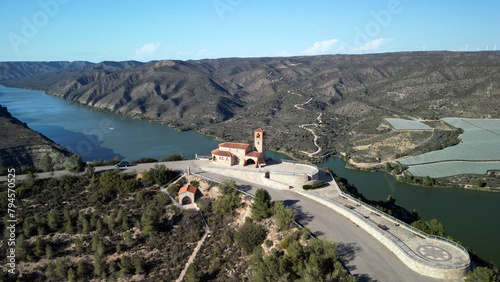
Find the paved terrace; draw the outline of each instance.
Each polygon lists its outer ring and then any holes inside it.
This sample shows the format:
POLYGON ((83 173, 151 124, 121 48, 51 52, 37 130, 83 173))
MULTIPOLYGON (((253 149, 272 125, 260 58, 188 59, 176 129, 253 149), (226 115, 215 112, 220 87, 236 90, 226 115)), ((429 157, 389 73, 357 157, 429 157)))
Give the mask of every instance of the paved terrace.
POLYGON ((410 256, 427 264, 432 267, 453 268, 459 268, 470 263, 470 259, 467 251, 460 246, 453 242, 444 238, 438 238, 435 236, 430 236, 390 216, 356 200, 340 193, 338 189, 333 184, 328 186, 310 191, 310 194, 314 194, 326 199, 344 206, 352 212, 361 216, 361 217, 379 227, 381 233, 386 233, 387 236, 394 236, 403 248, 407 247, 410 256))

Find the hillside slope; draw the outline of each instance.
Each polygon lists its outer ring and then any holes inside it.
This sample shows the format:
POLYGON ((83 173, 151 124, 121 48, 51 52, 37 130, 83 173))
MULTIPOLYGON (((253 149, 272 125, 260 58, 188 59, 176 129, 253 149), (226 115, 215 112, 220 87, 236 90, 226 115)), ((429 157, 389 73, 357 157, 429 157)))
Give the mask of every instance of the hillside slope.
POLYGON ((39 168, 41 159, 47 154, 51 157, 56 167, 62 166, 67 158, 71 153, 66 149, 56 144, 51 140, 39 133, 29 128, 26 124, 11 116, 6 107, 0 106, 0 166, 5 168, 11 166, 17 167, 26 166, 33 166, 39 168))
POLYGON ((323 149, 315 156, 350 150, 355 141, 375 136, 381 133, 379 127, 385 117, 398 117, 435 119, 449 116, 482 118, 499 117, 498 108, 492 101, 498 101, 500 94, 500 52, 412 52, 357 55, 337 55, 278 58, 234 58, 193 61, 158 61, 121 69, 98 69, 97 64, 49 72, 28 77, 0 81, 3 85, 45 90, 50 94, 96 108, 105 109, 115 113, 169 124, 181 129, 194 129, 229 140, 247 141, 248 132, 254 128, 263 127, 269 130, 269 143, 275 150, 317 152, 312 131, 318 136, 317 145, 323 149))

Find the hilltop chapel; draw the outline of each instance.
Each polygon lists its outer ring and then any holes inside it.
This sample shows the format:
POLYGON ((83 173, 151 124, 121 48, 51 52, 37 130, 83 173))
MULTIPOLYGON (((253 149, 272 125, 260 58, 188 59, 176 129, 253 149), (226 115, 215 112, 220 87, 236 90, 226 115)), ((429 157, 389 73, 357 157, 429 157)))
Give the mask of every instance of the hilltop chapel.
POLYGON ((219 144, 219 148, 212 151, 212 161, 218 164, 229 166, 237 165, 244 166, 254 164, 256 168, 266 164, 265 161, 265 154, 266 150, 265 146, 266 136, 266 130, 261 128, 254 130, 254 145, 257 150, 253 150, 249 144, 227 142, 219 144))

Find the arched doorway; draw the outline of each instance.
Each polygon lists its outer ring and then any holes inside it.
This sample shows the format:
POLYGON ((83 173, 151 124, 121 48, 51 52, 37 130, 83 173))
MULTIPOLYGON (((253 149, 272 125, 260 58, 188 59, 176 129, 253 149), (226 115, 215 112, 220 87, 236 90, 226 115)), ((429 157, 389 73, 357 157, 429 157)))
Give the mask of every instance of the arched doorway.
POLYGON ((271 172, 267 171, 265 173, 265 178, 269 178, 268 179, 270 178, 270 173, 271 172))
POLYGON ((246 161, 246 165, 251 165, 251 164, 255 165, 256 164, 254 160, 253 159, 249 159, 246 161))
POLYGON ((185 205, 192 204, 191 198, 189 196, 185 196, 182 200, 182 205, 185 205))

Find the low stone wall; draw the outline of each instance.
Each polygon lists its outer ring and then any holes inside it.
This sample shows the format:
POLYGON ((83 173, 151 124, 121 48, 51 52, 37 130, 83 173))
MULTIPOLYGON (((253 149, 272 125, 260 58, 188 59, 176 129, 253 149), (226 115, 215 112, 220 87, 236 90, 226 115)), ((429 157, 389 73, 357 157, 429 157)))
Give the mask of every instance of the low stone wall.
MULTIPOLYGON (((414 259, 399 246, 385 235, 381 231, 378 227, 371 225, 362 219, 360 215, 338 203, 338 205, 309 192, 299 190, 297 193, 314 200, 334 210, 344 216, 363 229, 387 247, 392 252, 406 265, 411 269, 423 275, 435 278, 444 279, 464 279, 465 276, 469 269, 469 266, 458 268, 452 268, 448 269, 430 266, 414 259)), ((408 247, 408 251, 412 251, 408 247)))
POLYGON ((289 174, 282 174, 275 172, 271 171, 270 173, 269 171, 269 179, 272 180, 282 183, 286 184, 290 186, 298 188, 302 188, 302 184, 303 185, 308 182, 308 175, 306 174, 297 174, 293 175, 289 174))
POLYGON ((200 168, 204 170, 215 173, 229 176, 246 180, 268 186, 277 189, 283 190, 287 190, 291 187, 284 183, 282 183, 274 179, 269 178, 265 178, 265 172, 237 169, 226 168, 222 167, 205 166, 200 168))

